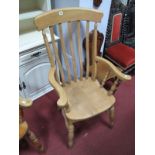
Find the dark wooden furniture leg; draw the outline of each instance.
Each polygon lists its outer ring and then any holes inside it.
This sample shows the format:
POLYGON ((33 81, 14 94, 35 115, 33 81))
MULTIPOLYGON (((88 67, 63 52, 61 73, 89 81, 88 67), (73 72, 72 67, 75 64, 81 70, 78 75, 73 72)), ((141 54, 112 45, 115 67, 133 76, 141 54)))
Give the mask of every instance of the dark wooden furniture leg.
MULTIPOLYGON (((29 142, 31 143, 34 148, 41 152, 45 151, 44 147, 40 142, 34 133, 28 128, 26 133, 24 137, 22 138, 24 138, 29 142)), ((22 123, 23 122, 24 112, 23 114, 23 110, 20 106, 19 113, 20 111, 19 115, 20 114, 19 118, 19 122, 22 123)))
POLYGON ((35 134, 29 129, 28 128, 27 134, 25 136, 26 140, 30 142, 33 146, 34 148, 41 152, 45 151, 44 147, 39 141, 35 134))

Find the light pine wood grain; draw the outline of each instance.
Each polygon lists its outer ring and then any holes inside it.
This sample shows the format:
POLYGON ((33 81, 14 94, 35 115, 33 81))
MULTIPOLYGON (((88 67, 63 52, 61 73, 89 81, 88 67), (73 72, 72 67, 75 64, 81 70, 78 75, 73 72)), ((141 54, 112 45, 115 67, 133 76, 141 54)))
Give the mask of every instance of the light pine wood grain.
MULTIPOLYGON (((102 74, 102 75, 105 74, 105 70, 106 72, 108 71, 112 72, 113 77, 117 76, 118 79, 123 81, 130 80, 131 80, 131 76, 129 75, 124 74, 115 66, 109 61, 106 59, 102 58, 98 56, 96 56, 96 61, 99 67, 98 68, 98 72, 102 74)), ((103 79, 103 76, 102 77, 103 79)))
POLYGON ((35 24, 38 30, 41 30, 45 28, 46 27, 52 26, 57 24, 66 22, 70 21, 71 22, 81 20, 88 21, 101 22, 101 19, 103 15, 103 13, 97 10, 88 9, 86 8, 79 8, 75 7, 73 8, 67 8, 59 9, 55 9, 49 12, 45 12, 45 13, 36 17, 35 18, 35 24))
POLYGON ((75 82, 77 79, 77 69, 75 57, 74 49, 73 44, 72 31, 72 23, 70 22, 67 23, 69 36, 70 47, 70 51, 71 53, 73 66, 74 78, 75 82))
POLYGON ((114 123, 115 111, 115 109, 113 105, 108 111, 109 113, 109 118, 111 127, 113 127, 114 123))
POLYGON ((70 112, 68 113, 66 113, 66 115, 69 120, 75 121, 79 120, 78 121, 90 118, 98 114, 99 114, 112 106, 115 102, 115 98, 112 96, 108 96, 107 94, 108 92, 103 88, 101 88, 99 83, 97 80, 93 81, 92 81, 90 77, 88 79, 84 79, 81 81, 73 82, 72 80, 71 84, 68 84, 63 88, 65 92, 67 95, 69 102, 70 112))
POLYGON ((68 101, 67 96, 62 86, 60 85, 59 84, 55 79, 55 75, 54 77, 56 70, 56 68, 55 67, 51 67, 51 68, 49 72, 49 81, 51 84, 56 90, 59 96, 59 100, 57 102, 58 106, 62 108, 62 107, 66 107, 68 103, 67 101, 67 99, 68 101))
POLYGON ((112 86, 111 85, 111 89, 108 91, 108 95, 110 95, 114 94, 114 93, 117 89, 117 87, 119 83, 119 79, 117 78, 114 82, 112 86))
POLYGON ((89 62, 90 64, 89 55, 89 21, 87 21, 86 24, 86 78, 88 78, 90 70, 89 72, 89 64, 90 66, 89 62))
POLYGON ((82 53, 81 40, 81 32, 80 21, 77 21, 77 32, 78 46, 78 52, 79 56, 80 70, 80 78, 82 81, 83 75, 83 66, 82 57, 82 53))
MULTIPOLYGON (((48 57, 52 68, 53 67, 55 66, 54 59, 54 58, 52 54, 52 49, 50 47, 46 34, 44 29, 43 28, 42 33, 45 45, 47 51, 48 57)), ((58 76, 56 72, 55 75, 54 75, 56 79, 57 82, 60 83, 60 78, 59 80, 58 76)))
POLYGON ((96 71, 97 73, 96 66, 97 68, 96 64, 96 60, 97 48, 97 23, 95 23, 94 26, 94 33, 93 42, 92 46, 93 44, 92 50, 93 48, 92 57, 92 64, 93 62, 92 67, 93 67, 92 74, 92 80, 95 80, 96 76, 96 71))
POLYGON ((72 122, 73 121, 68 121, 68 146, 71 147, 73 146, 74 130, 74 126, 72 122))
POLYGON ((51 66, 53 67, 55 65, 53 55, 52 57, 52 52, 50 47, 49 44, 46 34, 43 28, 42 33, 43 37, 46 49, 47 49, 47 52, 51 66))
POLYGON ((103 79, 102 78, 101 87, 103 87, 104 86, 110 73, 109 71, 107 72, 106 72, 103 79))
POLYGON ((54 49, 55 55, 58 65, 61 77, 62 82, 63 86, 65 83, 64 78, 64 74, 62 66, 60 60, 58 52, 58 47, 57 49, 56 43, 54 38, 54 34, 53 27, 50 27, 50 31, 52 40, 52 44, 54 49))

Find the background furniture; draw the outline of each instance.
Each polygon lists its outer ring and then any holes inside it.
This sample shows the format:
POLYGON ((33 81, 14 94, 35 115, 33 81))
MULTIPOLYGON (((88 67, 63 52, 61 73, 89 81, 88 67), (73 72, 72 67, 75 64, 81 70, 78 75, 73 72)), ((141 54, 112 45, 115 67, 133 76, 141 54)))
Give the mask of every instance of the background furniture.
POLYGON ((128 3, 124 10, 124 13, 122 25, 122 37, 123 43, 134 48, 135 46, 135 0, 128 0, 128 3))
MULTIPOLYGON (((51 5, 50 0, 20 0, 19 3, 19 60, 20 64, 19 69, 19 81, 20 95, 26 98, 30 98, 33 100, 39 97, 52 90, 53 89, 50 85, 48 81, 48 72, 50 68, 50 64, 48 58, 41 33, 37 31, 33 21, 35 16, 36 16, 44 12, 51 10, 51 5)), ((58 36, 55 36, 56 40, 58 40, 58 36)), ((50 38, 49 34, 48 37, 50 38)))
POLYGON ((122 16, 123 16, 121 12, 119 12, 112 15, 111 14, 112 21, 111 19, 112 25, 111 33, 110 42, 105 49, 104 57, 111 61, 116 65, 124 72, 129 73, 129 71, 133 70, 135 63, 135 50, 133 48, 126 45, 121 42, 121 32, 122 20, 122 16))
POLYGON ((46 11, 52 10, 51 9, 51 5, 50 0, 20 0, 19 3, 19 40, 20 40, 19 44, 20 48, 20 52, 25 50, 30 49, 33 47, 35 47, 42 44, 42 38, 41 34, 37 31, 36 30, 35 26, 33 21, 34 17, 46 11))
POLYGON ((50 64, 48 58, 46 50, 43 44, 34 48, 20 53, 20 69, 19 67, 20 75, 20 81, 19 85, 20 89, 20 95, 27 98, 31 98, 33 100, 52 90, 53 89, 50 85, 48 79, 48 75, 47 77, 50 68, 50 64))
MULTIPOLYGON (((100 51, 103 43, 104 37, 103 33, 100 33, 98 30, 97 33, 97 55, 100 56, 100 51)), ((92 48, 93 42, 93 37, 94 31, 91 31, 89 34, 89 46, 90 44, 89 49, 89 54, 90 58, 88 59, 92 60, 92 56, 91 58, 93 52, 92 48)), ((86 38, 84 38, 83 41, 83 47, 85 51, 86 49, 86 38)), ((92 63, 91 61, 90 64, 92 63)), ((86 60, 85 61, 86 63, 86 60)))
POLYGON ((73 144, 74 132, 74 123, 84 120, 88 119, 101 113, 105 111, 109 111, 109 116, 112 126, 114 119, 114 108, 115 98, 113 94, 116 89, 117 85, 120 80, 130 80, 131 77, 122 73, 111 63, 103 58, 97 56, 97 23, 101 22, 101 19, 103 15, 102 12, 90 9, 74 8, 65 8, 63 9, 56 9, 47 13, 45 13, 35 18, 35 22, 36 26, 39 31, 41 30, 43 35, 45 44, 48 52, 49 59, 51 64, 51 68, 49 74, 49 80, 51 84, 55 89, 59 96, 59 100, 57 102, 58 107, 60 107, 65 120, 65 123, 68 130, 68 145, 70 148, 73 144), (81 21, 85 21, 86 39, 86 70, 83 69, 83 57, 81 39, 81 21), (92 60, 89 60, 89 26, 92 21, 94 27, 94 31, 92 47, 93 51, 92 54, 92 60), (62 55, 60 56, 58 52, 58 49, 55 43, 54 34, 54 27, 57 28, 60 36, 61 49, 62 55), (117 76, 110 90, 108 91, 102 87, 105 83, 111 76, 117 76), (78 62, 75 61, 75 56, 74 45, 72 35, 74 33, 77 37, 76 43, 78 46, 78 62), (50 50, 47 35, 45 29, 50 29, 52 39, 53 51, 50 50), (67 25, 67 34, 69 39, 66 45, 63 36, 64 32, 62 27, 63 23, 67 25), (72 62, 70 65, 67 57, 66 46, 70 46, 70 51, 72 62), (61 59, 64 59, 65 65, 67 69, 67 79, 64 75, 63 63, 61 63, 61 59), (77 75, 77 65, 81 66, 80 67, 80 76, 77 75), (76 30, 73 32, 73 24, 76 24, 76 30), (97 77, 102 78, 101 83, 98 82, 97 77), (58 78, 57 72, 60 72, 60 78, 58 78), (55 65, 54 60, 56 60, 58 66, 55 65), (73 68, 73 76, 70 74, 73 68), (92 61, 92 65, 90 67, 90 61, 92 61), (90 69, 91 71, 91 77, 90 74, 90 69))
POLYGON ((103 56, 104 56, 110 60, 116 65, 123 71, 126 73, 133 74, 134 72, 135 65, 134 40, 135 35, 134 30, 135 27, 134 22, 135 18, 134 17, 134 5, 135 1, 133 0, 128 0, 124 1, 116 0, 118 1, 113 0, 111 6, 110 12, 109 19, 106 36, 105 43, 105 47, 103 56))
POLYGON ((40 151, 42 151, 40 152, 44 151, 44 147, 43 146, 39 141, 37 137, 35 135, 29 128, 27 122, 23 120, 24 115, 23 110, 23 108, 26 108, 31 106, 32 105, 32 101, 28 99, 25 99, 20 97, 19 100, 19 139, 20 141, 23 137, 24 138, 34 146, 34 148, 35 148, 40 151))

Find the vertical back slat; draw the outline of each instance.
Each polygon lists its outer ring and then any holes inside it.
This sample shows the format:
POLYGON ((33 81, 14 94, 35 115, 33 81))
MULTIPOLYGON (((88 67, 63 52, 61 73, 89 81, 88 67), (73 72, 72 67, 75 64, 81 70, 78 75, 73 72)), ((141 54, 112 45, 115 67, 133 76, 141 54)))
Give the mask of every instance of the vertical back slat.
POLYGON ((110 71, 107 71, 105 74, 104 78, 102 79, 101 86, 102 88, 104 86, 110 73, 110 71))
POLYGON ((89 51, 90 53, 89 48, 89 21, 87 21, 86 24, 86 78, 88 78, 89 74, 89 65, 90 61, 89 58, 89 51))
MULTIPOLYGON (((55 66, 54 59, 52 55, 52 51, 49 44, 46 34, 43 29, 42 32, 42 33, 45 44, 47 51, 50 63, 53 68, 55 66)), ((57 73, 55 73, 55 77, 57 82, 60 83, 60 81, 58 77, 57 73)))
POLYGON ((64 40, 62 29, 62 24, 60 24, 62 23, 58 24, 59 33, 60 37, 61 49, 62 47, 62 52, 64 59, 67 71, 68 77, 68 82, 71 82, 71 77, 70 68, 68 60, 66 53, 66 50, 64 40))
POLYGON ((92 79, 95 80, 96 76, 96 71, 97 73, 96 68, 96 61, 97 47, 97 23, 94 24, 94 29, 93 42, 93 46, 92 50, 93 48, 92 57, 92 62, 93 68, 92 75, 92 79))
POLYGON ((73 45, 72 32, 72 27, 71 22, 69 22, 67 23, 69 36, 70 45, 70 49, 72 57, 73 68, 74 74, 74 80, 77 81, 77 75, 76 68, 76 64, 74 50, 73 45))
POLYGON ((54 61, 54 59, 52 55, 52 51, 49 45, 47 37, 45 32, 44 31, 43 29, 42 32, 42 33, 45 44, 47 51, 50 63, 53 68, 55 66, 54 61))
POLYGON ((56 70, 54 75, 57 82, 60 84, 60 79, 58 75, 59 71, 58 67, 56 65, 56 70))
POLYGON ((55 40, 54 35, 53 27, 50 27, 50 31, 52 40, 52 44, 54 49, 55 55, 58 65, 59 68, 62 81, 63 86, 65 84, 64 77, 63 69, 61 63, 58 52, 58 48, 57 48, 55 40))
POLYGON ((82 53, 81 40, 81 34, 80 21, 77 21, 77 32, 78 46, 78 52, 79 56, 80 70, 80 80, 82 80, 83 76, 83 66, 82 57, 82 53))

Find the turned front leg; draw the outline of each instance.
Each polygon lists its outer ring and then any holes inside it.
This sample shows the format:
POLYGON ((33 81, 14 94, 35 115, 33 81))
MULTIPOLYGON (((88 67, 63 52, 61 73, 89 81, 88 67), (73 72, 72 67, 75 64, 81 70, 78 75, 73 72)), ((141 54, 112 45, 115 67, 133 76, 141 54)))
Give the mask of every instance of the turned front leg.
POLYGON ((68 122, 68 146, 70 147, 74 146, 73 145, 74 131, 74 126, 72 122, 68 122))

